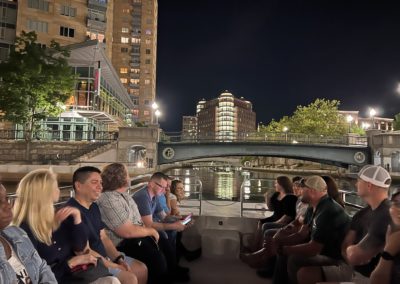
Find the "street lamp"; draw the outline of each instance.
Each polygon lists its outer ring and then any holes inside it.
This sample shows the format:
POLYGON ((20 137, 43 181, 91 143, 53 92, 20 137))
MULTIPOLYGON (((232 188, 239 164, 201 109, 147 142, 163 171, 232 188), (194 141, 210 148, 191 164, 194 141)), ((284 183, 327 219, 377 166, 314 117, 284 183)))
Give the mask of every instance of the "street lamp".
POLYGON ((159 108, 157 103, 155 102, 153 102, 152 107, 151 123, 154 124, 155 120, 154 122, 154 116, 156 115, 157 121, 158 124, 158 118, 156 114, 156 112, 158 111, 158 107, 159 108))
POLYGON ((156 109, 158 110, 155 110, 154 114, 155 114, 156 119, 155 123, 158 124, 158 118, 162 115, 160 111, 161 110, 156 109))
POLYGON ((287 140, 287 131, 290 129, 286 126, 283 127, 283 131, 285 134, 285 140, 287 143, 288 138, 287 140))
POLYGON ((372 124, 372 129, 376 129, 375 128, 374 118, 376 114, 376 110, 374 108, 370 108, 369 113, 370 118, 371 116, 372 124))
POLYGON ((348 131, 350 134, 351 130, 351 125, 353 120, 353 116, 349 115, 347 115, 346 119, 349 125, 349 131, 348 131))

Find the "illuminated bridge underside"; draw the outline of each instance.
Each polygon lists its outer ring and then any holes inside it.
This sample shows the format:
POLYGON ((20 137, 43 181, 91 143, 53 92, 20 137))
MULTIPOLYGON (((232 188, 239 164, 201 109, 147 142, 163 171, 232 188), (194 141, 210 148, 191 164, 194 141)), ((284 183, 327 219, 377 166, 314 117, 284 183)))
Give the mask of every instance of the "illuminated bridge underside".
POLYGON ((158 165, 200 158, 232 156, 259 156, 278 157, 295 159, 311 161, 343 167, 347 167, 350 165, 362 166, 371 162, 370 149, 366 146, 325 145, 277 144, 243 143, 203 143, 199 144, 193 143, 164 143, 160 142, 158 145, 158 165))

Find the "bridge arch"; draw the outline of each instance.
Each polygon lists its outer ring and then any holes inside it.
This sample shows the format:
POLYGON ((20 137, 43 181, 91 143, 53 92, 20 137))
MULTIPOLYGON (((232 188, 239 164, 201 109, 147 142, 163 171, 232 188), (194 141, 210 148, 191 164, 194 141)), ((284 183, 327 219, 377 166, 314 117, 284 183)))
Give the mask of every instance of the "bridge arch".
POLYGON ((268 143, 234 142, 184 143, 170 143, 158 142, 158 163, 159 165, 200 158, 205 158, 231 156, 260 156, 279 157, 304 160, 333 165, 346 168, 350 165, 362 166, 371 162, 371 156, 369 147, 365 146, 347 145, 334 145, 328 144, 324 145, 288 144, 276 143, 278 144, 268 143))

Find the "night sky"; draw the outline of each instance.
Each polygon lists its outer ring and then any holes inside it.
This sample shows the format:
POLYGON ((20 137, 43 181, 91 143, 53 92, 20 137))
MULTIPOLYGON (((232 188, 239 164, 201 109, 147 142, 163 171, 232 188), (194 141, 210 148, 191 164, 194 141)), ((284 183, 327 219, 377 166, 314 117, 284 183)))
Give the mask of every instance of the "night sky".
POLYGON ((341 101, 341 110, 359 110, 361 116, 367 116, 369 107, 377 108, 377 116, 391 117, 400 112, 400 96, 396 91, 400 76, 400 1, 306 0, 302 1, 266 0, 159 0, 157 78, 157 98, 164 116, 159 120, 164 131, 180 131, 182 115, 195 115, 196 104, 202 97, 208 100, 217 97, 223 90, 229 90, 234 95, 251 101, 259 122, 268 123, 272 118, 279 119, 283 116, 292 114, 297 105, 306 105, 318 98, 337 99, 341 101))

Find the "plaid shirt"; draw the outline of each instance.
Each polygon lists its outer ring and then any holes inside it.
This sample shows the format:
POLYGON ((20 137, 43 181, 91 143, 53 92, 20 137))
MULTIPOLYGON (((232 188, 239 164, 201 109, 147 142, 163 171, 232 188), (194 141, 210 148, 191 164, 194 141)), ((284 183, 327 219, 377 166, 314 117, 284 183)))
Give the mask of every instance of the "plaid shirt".
POLYGON ((135 202, 132 197, 127 194, 126 192, 122 193, 115 191, 108 191, 102 193, 100 197, 97 201, 100 211, 102 220, 106 226, 106 231, 109 237, 115 246, 116 246, 124 239, 115 234, 114 230, 125 223, 129 220, 135 225, 144 226, 137 206, 135 202))

